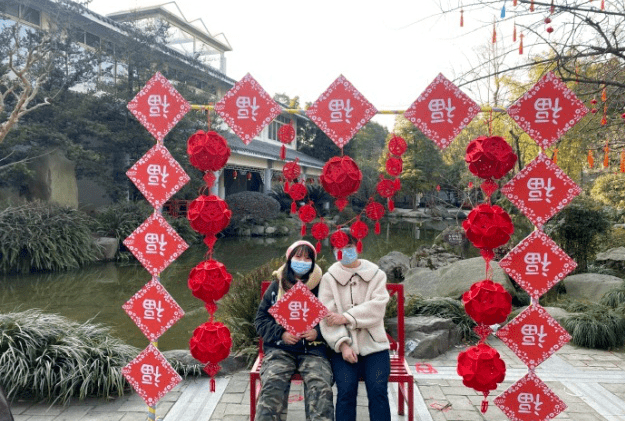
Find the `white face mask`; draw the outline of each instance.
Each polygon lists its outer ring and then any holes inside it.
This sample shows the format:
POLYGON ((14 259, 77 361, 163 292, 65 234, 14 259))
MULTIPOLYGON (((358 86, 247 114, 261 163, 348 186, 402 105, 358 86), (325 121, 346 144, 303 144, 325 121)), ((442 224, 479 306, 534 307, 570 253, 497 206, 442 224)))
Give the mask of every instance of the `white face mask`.
POLYGON ((335 250, 334 253, 336 260, 341 262, 341 264, 345 265, 349 265, 354 262, 358 259, 358 254, 355 246, 346 247, 341 249, 342 257, 339 261, 338 256, 338 250, 335 250))
POLYGON ((306 274, 310 270, 312 266, 312 262, 311 261, 307 261, 291 260, 290 266, 292 270, 293 270, 295 274, 300 276, 306 274))

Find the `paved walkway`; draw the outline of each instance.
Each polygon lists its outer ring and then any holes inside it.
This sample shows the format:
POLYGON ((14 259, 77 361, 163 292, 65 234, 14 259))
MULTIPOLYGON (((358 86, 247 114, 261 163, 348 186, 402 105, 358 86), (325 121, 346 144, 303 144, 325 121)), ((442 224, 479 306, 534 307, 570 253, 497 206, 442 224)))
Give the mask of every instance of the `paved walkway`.
MULTIPOLYGON (((559 416, 555 420, 592 421, 625 421, 625 352, 587 350, 566 344, 562 349, 538 367, 537 374, 569 407, 559 416)), ((506 416, 492 403, 494 398, 527 373, 526 367, 503 343, 491 336, 489 343, 499 351, 507 365, 506 381, 489 396, 490 405, 486 414, 480 413, 481 395, 462 385, 462 381, 456 373, 456 355, 464 348, 456 348, 435 359, 424 361, 408 360, 414 372, 416 385, 415 407, 416 421, 440 421, 507 420, 506 416), (416 363, 420 363, 420 370, 416 370, 416 363)), ((249 421, 249 378, 247 372, 241 372, 229 377, 217 379, 217 392, 209 393, 208 378, 185 380, 159 402, 156 415, 164 421, 249 421)), ((138 395, 134 394, 109 401, 90 399, 64 406, 51 406, 29 402, 15 402, 11 407, 16 421, 145 421, 147 417, 146 405, 138 395)), ((298 384, 292 387, 287 421, 304 421, 302 384, 298 384)), ((361 386, 358 401, 358 421, 368 420, 366 394, 361 386)), ((402 421, 407 418, 396 414, 396 389, 392 383, 389 388, 394 420, 402 421)))

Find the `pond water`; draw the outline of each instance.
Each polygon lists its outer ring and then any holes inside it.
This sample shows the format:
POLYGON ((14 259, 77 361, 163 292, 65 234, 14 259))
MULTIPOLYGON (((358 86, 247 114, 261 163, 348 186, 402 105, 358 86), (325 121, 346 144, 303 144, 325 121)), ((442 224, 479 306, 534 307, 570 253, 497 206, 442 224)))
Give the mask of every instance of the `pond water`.
MULTIPOLYGON (((0 312, 7 312, 38 308, 50 313, 57 313, 79 322, 90 320, 110 327, 113 334, 130 344, 142 348, 149 342, 124 311, 121 306, 152 278, 138 262, 128 263, 104 263, 96 264, 73 271, 0 277, 0 312)), ((195 245, 187 250, 161 274, 161 282, 174 299, 185 310, 185 316, 159 338, 159 348, 163 350, 188 348, 188 341, 194 329, 207 320, 207 313, 201 301, 193 297, 187 286, 187 278, 191 269, 204 259, 205 245, 195 245)), ((454 220, 438 221, 429 220, 420 222, 392 221, 383 222, 381 235, 370 234, 363 242, 364 247, 362 257, 376 262, 381 257, 394 250, 410 255, 421 245, 430 246, 437 235, 447 226, 457 224, 454 220)), ((223 238, 216 242, 213 258, 225 264, 231 274, 245 273, 275 258, 283 257, 287 247, 300 237, 293 235, 292 237, 272 238, 223 238)), ((329 262, 334 260, 327 239, 321 253, 329 262)))

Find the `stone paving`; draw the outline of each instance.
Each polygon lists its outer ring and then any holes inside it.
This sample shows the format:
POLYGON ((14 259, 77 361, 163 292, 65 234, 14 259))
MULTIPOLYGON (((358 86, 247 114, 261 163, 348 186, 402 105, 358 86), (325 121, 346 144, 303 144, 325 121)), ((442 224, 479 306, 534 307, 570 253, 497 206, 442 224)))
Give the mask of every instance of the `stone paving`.
MULTIPOLYGON (((569 407, 555 420, 594 421, 625 421, 625 352, 590 350, 566 345, 538 367, 536 373, 569 407)), ((501 341, 491 336, 487 342, 499 351, 507 366, 506 380, 489 397, 489 407, 486 415, 480 412, 482 395, 464 386, 455 371, 457 354, 465 348, 459 347, 431 360, 421 361, 408 359, 415 375, 415 419, 421 421, 471 421, 476 420, 503 421, 508 419, 491 401, 527 372, 527 368, 501 341)), ((209 393, 209 381, 205 378, 185 380, 159 402, 157 409, 157 418, 166 421, 249 421, 249 377, 246 371, 224 378, 217 378, 217 393, 209 393)), ((146 405, 138 395, 132 394, 112 400, 90 399, 72 402, 66 406, 52 406, 31 402, 14 402, 11 408, 16 421, 145 421, 147 417, 146 405)), ((301 384, 294 384, 290 392, 290 401, 287 421, 305 420, 301 384)), ((358 401, 358 421, 368 420, 366 393, 361 385, 358 401)), ((406 416, 398 416, 396 412, 396 385, 389 384, 389 394, 394 420, 405 420, 406 416)))

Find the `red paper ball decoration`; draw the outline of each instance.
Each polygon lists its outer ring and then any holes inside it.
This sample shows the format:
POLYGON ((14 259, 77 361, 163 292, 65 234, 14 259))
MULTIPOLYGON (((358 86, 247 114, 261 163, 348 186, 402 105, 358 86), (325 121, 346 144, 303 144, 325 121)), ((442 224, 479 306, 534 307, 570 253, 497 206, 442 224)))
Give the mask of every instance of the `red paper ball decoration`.
POLYGON ((225 201, 214 195, 202 195, 191 202, 188 209, 187 216, 193 229, 201 234, 206 235, 213 236, 223 230, 229 224, 232 213, 229 209, 225 201))
POLYGON ((497 388, 497 384, 502 382, 505 377, 506 367, 504 362, 497 351, 484 343, 481 343, 476 346, 471 347, 458 355, 457 373, 463 378, 463 384, 484 394, 484 399, 482 403, 482 412, 486 412, 488 405, 487 397, 489 393, 497 388))
POLYGON ((482 136, 475 139, 467 145, 465 160, 469 165, 470 172, 479 177, 485 179, 493 178, 498 179, 502 177, 512 169, 518 158, 508 143, 501 137, 496 136, 488 137, 482 136))
POLYGON ((386 162, 385 166, 388 174, 394 177, 397 177, 402 173, 403 169, 403 162, 402 158, 390 157, 389 157, 386 162))
POLYGON ((193 357, 203 363, 207 364, 204 370, 211 376, 211 391, 215 392, 215 386, 214 377, 220 369, 218 363, 229 356, 232 343, 232 341, 229 329, 222 323, 210 321, 198 326, 194 331, 189 343, 190 352, 193 357))
POLYGON ((358 189, 362 180, 362 174, 356 163, 348 156, 337 157, 339 156, 330 159, 324 166, 320 177, 323 188, 332 196, 338 200, 334 201, 341 212, 347 204, 346 197, 356 192, 358 189))
POLYGON ((489 326, 491 325, 505 322, 511 310, 512 296, 505 290, 503 286, 490 280, 483 280, 473 284, 469 290, 463 294, 462 299, 467 314, 478 323, 489 326))
POLYGON ((344 232, 340 230, 340 226, 339 229, 332 234, 330 238, 331 245, 338 250, 337 257, 340 261, 342 258, 342 253, 341 249, 345 247, 349 242, 349 237, 344 232))
POLYGON ((376 189, 379 195, 384 198, 387 198, 387 204, 390 213, 394 210, 394 203, 391 197, 398 191, 400 187, 399 182, 398 184, 399 179, 394 180, 384 178, 381 174, 380 179, 377 185, 376 189))
POLYGON ((375 234, 379 235, 381 230, 380 229, 380 224, 379 220, 384 216, 385 210, 383 205, 377 202, 372 201, 366 205, 365 210, 366 216, 370 219, 375 220, 375 231, 374 229, 375 234))
POLYGON ((219 170, 225 166, 230 156, 231 151, 224 137, 213 131, 206 132, 199 130, 189 138, 187 142, 187 153, 189 156, 189 160, 192 165, 202 171, 215 171, 219 170))
POLYGON ((514 227, 510 217, 503 209, 496 205, 482 204, 473 209, 468 216, 463 222, 463 227, 469 240, 476 248, 492 250, 508 242, 511 236, 514 231, 514 227))
POLYGON ((189 275, 188 282, 188 286, 194 296, 199 299, 205 302, 207 309, 210 314, 214 314, 217 308, 215 302, 222 298, 228 292, 233 277, 227 271, 225 265, 217 261, 211 259, 206 261, 201 262, 192 269, 189 275))
POLYGON ((288 193, 290 197, 291 197, 293 201, 291 207, 291 213, 295 213, 297 209, 296 202, 304 199, 308 193, 308 192, 304 184, 300 183, 297 183, 292 185, 289 189, 288 193))
POLYGON ((356 221, 351 225, 350 229, 351 235, 358 240, 357 245, 357 252, 360 253, 362 252, 362 239, 368 235, 369 229, 366 223, 362 222, 358 216, 356 221))
POLYGON ((324 222, 322 217, 320 222, 314 224, 311 230, 313 237, 317 239, 316 248, 317 253, 320 253, 321 249, 321 240, 325 239, 329 234, 329 228, 324 222))
POLYGON ((316 212, 314 208, 311 204, 307 204, 300 207, 298 211, 298 215, 300 219, 303 223, 301 230, 301 235, 302 237, 306 235, 306 224, 314 220, 316 216, 316 212))
POLYGON ((393 136, 390 140, 388 146, 390 153, 396 156, 400 156, 404 154, 407 149, 407 145, 405 140, 401 137, 397 136, 393 136))
POLYGON ((288 124, 282 125, 278 131, 278 137, 279 141, 283 143, 280 156, 282 160, 286 160, 286 148, 284 144, 290 144, 295 138, 295 130, 291 122, 288 124))
POLYGON ((301 172, 301 168, 298 163, 299 159, 298 157, 296 160, 288 163, 284 165, 283 169, 283 173, 284 177, 287 181, 285 182, 284 189, 285 192, 288 192, 289 188, 289 182, 292 182, 300 176, 301 172))

